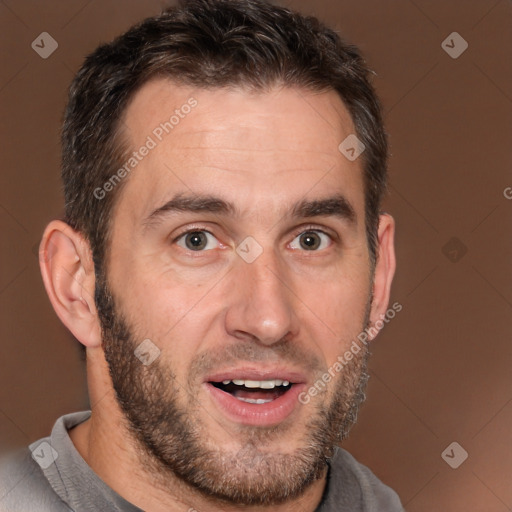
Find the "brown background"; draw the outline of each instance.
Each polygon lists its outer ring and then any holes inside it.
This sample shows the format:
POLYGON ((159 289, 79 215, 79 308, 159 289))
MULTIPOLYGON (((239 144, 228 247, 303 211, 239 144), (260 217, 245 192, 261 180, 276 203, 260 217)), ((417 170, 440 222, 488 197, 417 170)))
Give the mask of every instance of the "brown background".
MULTIPOLYGON (((512 185, 512 3, 506 0, 455 1, 433 0, 360 1, 302 0, 285 4, 316 15, 337 27, 345 37, 359 45, 377 74, 375 84, 384 102, 392 152, 390 192, 386 207, 396 217, 398 269, 391 300, 403 303, 403 310, 384 330, 375 343, 367 402, 345 447, 399 493, 409 512, 436 510, 502 512, 512 509, 512 271, 512 201, 504 198, 504 190, 512 185), (453 440, 463 446, 470 456, 458 469, 451 469, 440 455, 453 440), (470 45, 460 57, 454 60, 440 47, 443 40, 456 30, 470 45)), ((157 13, 163 1, 50 1, 6 0, 0 3, 0 104, 2 120, 2 143, 0 201, 1 255, 0 280, 1 342, 0 381, 0 439, 4 448, 26 444, 48 434, 58 415, 88 407, 84 369, 75 342, 57 319, 43 289, 36 256, 38 242, 46 222, 62 213, 58 134, 68 84, 86 54, 145 16, 157 13), (43 31, 50 32, 60 46, 46 61, 31 49, 31 42, 43 31)))

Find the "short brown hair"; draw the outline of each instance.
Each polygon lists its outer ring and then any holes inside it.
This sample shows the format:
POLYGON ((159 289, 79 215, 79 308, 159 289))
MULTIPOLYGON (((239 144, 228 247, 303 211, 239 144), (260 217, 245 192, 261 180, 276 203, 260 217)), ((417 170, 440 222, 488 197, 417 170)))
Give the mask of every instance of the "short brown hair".
POLYGON ((123 183, 100 200, 95 198, 94 191, 108 181, 125 161, 127 148, 121 134, 120 124, 128 102, 142 85, 155 77, 168 77, 177 83, 205 88, 240 87, 262 92, 274 86, 298 87, 313 91, 337 91, 351 115, 357 135, 366 148, 362 156, 364 172, 366 223, 367 237, 372 264, 376 262, 377 234, 380 205, 386 180, 387 145, 379 101, 369 80, 370 73, 357 49, 341 40, 337 34, 312 17, 305 17, 288 9, 271 5, 261 0, 187 0, 157 16, 146 19, 110 43, 101 46, 88 56, 71 84, 62 135, 62 173, 65 197, 65 220, 75 229, 83 233, 91 246, 97 276, 103 272, 113 209, 121 191, 123 183))

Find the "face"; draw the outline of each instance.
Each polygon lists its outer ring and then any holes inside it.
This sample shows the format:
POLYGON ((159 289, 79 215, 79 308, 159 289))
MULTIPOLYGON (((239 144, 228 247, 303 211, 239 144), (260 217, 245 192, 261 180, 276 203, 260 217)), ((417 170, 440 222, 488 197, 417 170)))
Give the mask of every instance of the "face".
POLYGON ((347 433, 363 396, 367 350, 363 349, 326 383, 325 375, 367 325, 372 281, 364 218, 364 194, 361 158, 351 162, 337 149, 340 142, 355 131, 345 107, 334 92, 317 94, 288 88, 257 94, 241 91, 188 89, 160 79, 143 86, 125 112, 126 136, 134 150, 153 146, 138 153, 137 161, 120 194, 114 213, 107 281, 98 283, 98 307, 102 316, 105 355, 127 426, 142 449, 142 463, 164 482, 169 470, 204 494, 241 504, 276 504, 298 495, 322 474, 334 444, 347 433), (139 344, 155 360, 148 364, 136 357, 139 344), (319 392, 306 403, 298 398, 315 384, 319 392), (174 115, 171 128, 163 124, 174 115))

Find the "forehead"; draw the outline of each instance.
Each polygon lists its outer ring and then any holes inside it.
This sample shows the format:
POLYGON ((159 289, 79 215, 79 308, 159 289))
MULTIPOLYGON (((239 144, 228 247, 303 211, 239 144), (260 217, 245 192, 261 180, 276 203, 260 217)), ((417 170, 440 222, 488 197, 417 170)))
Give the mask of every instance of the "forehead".
POLYGON ((229 140, 244 142, 244 132, 251 129, 254 136, 260 128, 260 142, 267 145, 259 149, 276 149, 281 145, 283 149, 300 149, 313 144, 310 150, 329 151, 338 146, 343 133, 354 133, 353 121, 336 91, 314 92, 297 88, 277 87, 268 91, 255 92, 238 88, 203 89, 178 85, 170 80, 158 79, 145 84, 133 97, 126 110, 124 119, 130 141, 136 145, 144 140, 139 137, 157 131, 160 125, 170 121, 173 127, 169 132, 175 140, 195 132, 197 136, 205 136, 201 129, 208 131, 209 139, 214 140, 223 133, 229 133, 229 140), (280 131, 280 138, 267 137, 266 142, 263 135, 270 130, 280 131), (196 99, 197 106, 190 109, 186 105, 196 99), (318 138, 311 137, 316 133, 320 134, 318 138))
POLYGON ((128 203, 134 221, 176 192, 207 193, 224 196, 229 200, 238 200, 274 209, 279 203, 281 211, 288 197, 301 198, 310 191, 321 195, 333 189, 353 196, 354 203, 361 202, 363 195, 361 161, 349 162, 338 149, 339 144, 354 131, 352 119, 336 91, 318 93, 292 88, 279 88, 257 93, 239 89, 204 89, 177 85, 169 80, 159 79, 145 84, 136 94, 126 110, 124 118, 125 135, 137 161, 123 190, 120 203, 128 203))

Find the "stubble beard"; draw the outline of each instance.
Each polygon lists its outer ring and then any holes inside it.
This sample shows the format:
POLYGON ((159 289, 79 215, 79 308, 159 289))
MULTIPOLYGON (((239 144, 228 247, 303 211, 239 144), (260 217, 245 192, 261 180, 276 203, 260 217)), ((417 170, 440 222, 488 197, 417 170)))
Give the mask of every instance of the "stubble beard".
MULTIPOLYGON (((303 429, 299 447, 291 453, 278 453, 265 450, 266 443, 286 442, 286 434, 294 425, 267 427, 240 426, 238 433, 240 448, 234 451, 227 451, 214 445, 209 439, 207 426, 199 419, 200 404, 187 383, 179 385, 168 363, 164 367, 162 356, 146 367, 134 354, 134 350, 142 340, 137 337, 120 311, 105 279, 97 279, 96 302, 102 326, 103 346, 117 400, 126 420, 126 427, 138 446, 141 465, 164 490, 175 477, 187 486, 207 497, 227 504, 271 506, 301 497, 314 482, 325 475, 328 461, 339 442, 346 437, 357 418, 358 409, 364 400, 367 381, 368 349, 365 345, 341 371, 328 402, 322 393, 303 406, 309 408, 309 418, 303 429)), ((272 350, 244 342, 239 347, 211 359, 210 364, 245 354, 253 355, 272 350)), ((277 349, 290 356, 289 344, 284 342, 277 349)), ((204 362, 197 362, 196 373, 204 367, 204 362)), ((369 306, 367 307, 363 328, 367 326, 369 306)), ((233 432, 226 432, 226 439, 233 439, 233 432)), ((316 374, 320 377, 326 370, 317 369, 316 374)), ((300 358, 295 355, 291 361, 296 363, 300 358)))

